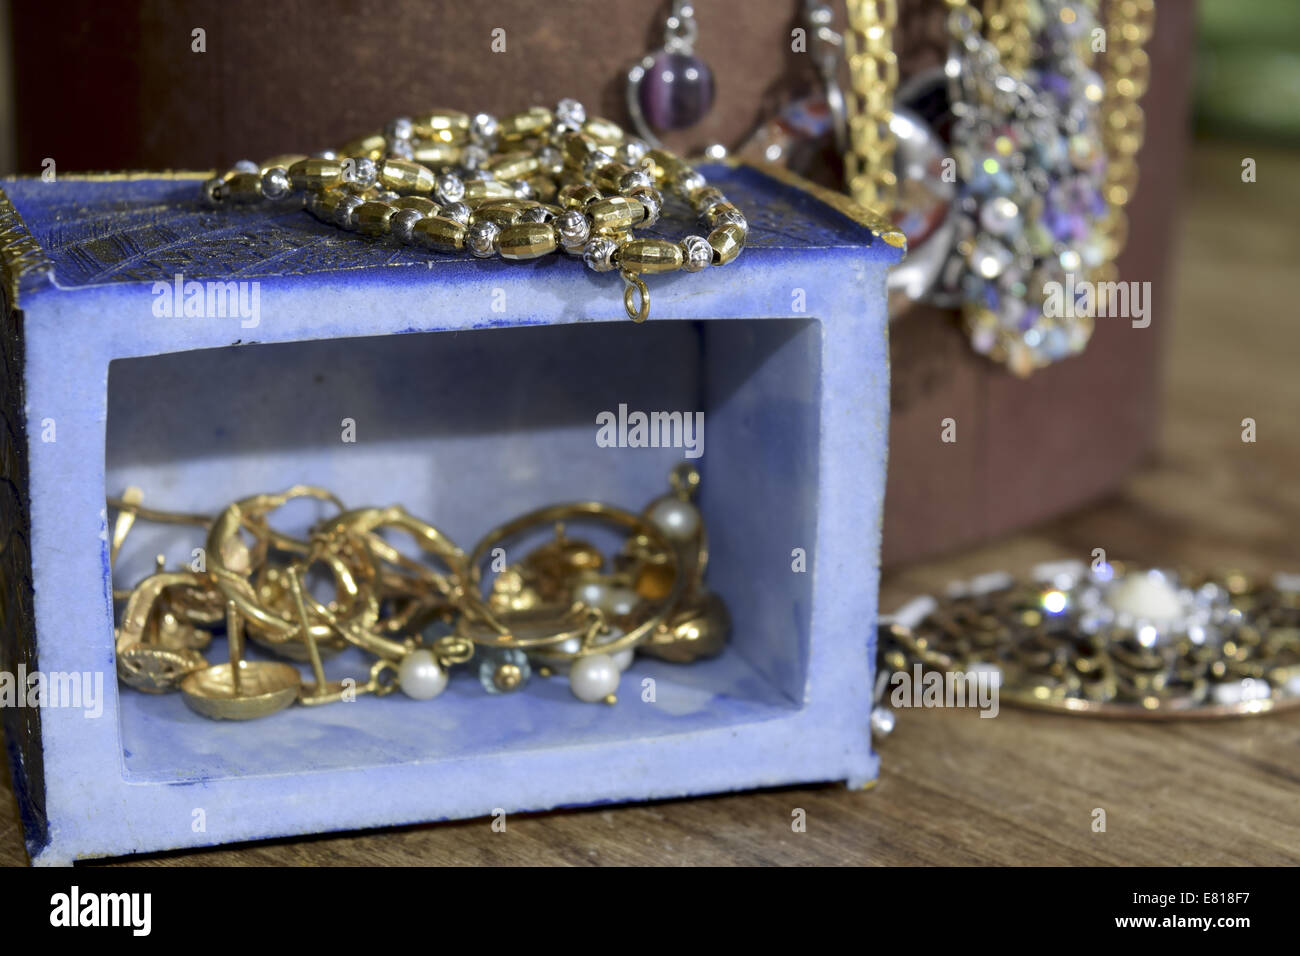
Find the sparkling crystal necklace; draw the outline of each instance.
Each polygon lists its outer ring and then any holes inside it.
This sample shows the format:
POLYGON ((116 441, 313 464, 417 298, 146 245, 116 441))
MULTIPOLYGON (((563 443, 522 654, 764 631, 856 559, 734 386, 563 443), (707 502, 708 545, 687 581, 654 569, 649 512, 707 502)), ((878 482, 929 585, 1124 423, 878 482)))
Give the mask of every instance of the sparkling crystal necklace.
POLYGON ((582 104, 567 98, 552 109, 535 107, 502 117, 445 110, 393 120, 384 130, 311 155, 279 155, 258 163, 244 161, 202 184, 203 199, 212 207, 251 203, 302 204, 319 220, 372 239, 410 245, 441 253, 466 251, 479 258, 533 259, 559 250, 580 257, 595 272, 617 271, 625 278, 624 307, 632 321, 643 322, 649 316, 650 296, 642 275, 680 270, 692 272, 732 262, 744 248, 748 227, 746 217, 694 168, 670 152, 626 135, 616 123, 588 116, 582 104), (678 240, 635 236, 634 230, 655 225, 665 204, 665 192, 690 206, 705 232, 678 240))
POLYGON ((1142 45, 1150 35, 1154 12, 1151 0, 1110 3, 1107 28, 1098 28, 1095 0, 988 0, 986 21, 967 0, 948 0, 949 57, 942 70, 920 75, 897 91, 897 62, 890 45, 897 14, 893 0, 850 0, 846 47, 852 84, 846 178, 855 200, 890 213, 909 238, 910 257, 891 277, 891 310, 898 314, 915 300, 959 309, 973 347, 1021 376, 1083 350, 1092 334, 1093 319, 1086 309, 1067 309, 1062 317, 1043 307, 1050 288, 1073 287, 1070 277, 1110 280, 1125 233, 1123 212, 1136 184, 1135 154, 1141 143, 1142 112, 1137 101, 1145 91, 1148 65, 1142 45), (1091 68, 1092 53, 1104 45, 1105 78, 1091 68))

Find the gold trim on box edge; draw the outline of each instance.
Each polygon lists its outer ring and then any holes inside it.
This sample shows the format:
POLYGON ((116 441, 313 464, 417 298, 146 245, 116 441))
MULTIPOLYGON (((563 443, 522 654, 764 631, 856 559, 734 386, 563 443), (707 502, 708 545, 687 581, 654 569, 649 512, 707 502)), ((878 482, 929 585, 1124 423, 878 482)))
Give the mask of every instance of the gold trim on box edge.
POLYGON ((734 167, 750 167, 785 185, 805 192, 839 212, 859 225, 868 228, 874 236, 881 239, 891 246, 902 249, 906 254, 906 239, 903 233, 886 218, 871 208, 863 206, 848 196, 817 184, 781 166, 758 160, 727 160, 726 164, 734 167))

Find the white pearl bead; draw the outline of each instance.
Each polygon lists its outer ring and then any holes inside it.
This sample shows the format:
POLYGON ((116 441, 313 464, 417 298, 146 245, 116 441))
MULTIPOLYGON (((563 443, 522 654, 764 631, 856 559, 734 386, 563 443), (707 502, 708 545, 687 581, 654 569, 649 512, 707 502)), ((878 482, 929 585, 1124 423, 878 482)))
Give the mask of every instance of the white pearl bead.
POLYGON ((616 587, 607 588, 606 593, 599 607, 611 615, 619 617, 630 615, 634 610, 639 601, 639 597, 636 592, 628 588, 616 587))
POLYGON ((407 696, 420 700, 427 700, 435 697, 444 691, 448 683, 448 674, 428 649, 417 649, 406 656, 400 664, 398 678, 400 688, 407 696))
POLYGON ((607 593, 610 589, 606 584, 598 580, 589 580, 579 584, 574 593, 575 599, 592 608, 602 608, 607 598, 607 593))
POLYGON ((691 502, 676 498, 665 498, 659 500, 651 507, 649 518, 670 539, 676 541, 687 541, 694 537, 700 523, 700 514, 691 502))
POLYGON ((572 664, 569 676, 570 686, 574 695, 585 702, 594 703, 602 701, 611 694, 615 693, 619 685, 620 672, 615 662, 610 656, 603 654, 594 654, 579 659, 572 664))

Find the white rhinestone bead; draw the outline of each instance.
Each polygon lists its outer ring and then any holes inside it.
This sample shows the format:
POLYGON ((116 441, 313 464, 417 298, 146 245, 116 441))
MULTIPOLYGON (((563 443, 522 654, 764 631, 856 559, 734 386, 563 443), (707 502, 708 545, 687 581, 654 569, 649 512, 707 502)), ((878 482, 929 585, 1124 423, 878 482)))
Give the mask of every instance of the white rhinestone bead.
POLYGON ((619 180, 619 190, 625 193, 638 187, 651 187, 653 184, 653 180, 649 173, 644 170, 636 169, 624 174, 619 180))
POLYGON ((625 165, 634 167, 639 166, 649 151, 648 144, 639 139, 631 138, 620 145, 615 152, 615 160, 625 165))
POLYGON ((590 234, 590 224, 586 216, 576 209, 570 209, 559 216, 556 221, 556 228, 561 244, 567 247, 584 245, 590 234))
POLYGON ((472 224, 467 231, 465 239, 465 245, 475 257, 487 258, 496 254, 501 229, 496 223, 484 220, 472 224))
POLYGON ((489 148, 494 144, 499 131, 499 124, 496 117, 487 113, 477 113, 471 120, 470 136, 473 143, 489 148))
POLYGON ((423 214, 417 209, 400 209, 390 218, 390 230, 394 238, 403 243, 412 243, 413 229, 416 222, 423 218, 423 214))
POLYGON ((335 223, 344 229, 355 229, 355 224, 353 217, 357 208, 364 204, 364 200, 360 196, 350 195, 340 200, 335 209, 334 216, 335 223))
POLYGON ((472 211, 468 205, 462 202, 453 202, 442 205, 440 215, 453 220, 463 225, 468 225, 472 211))
POLYGON ((680 244, 683 250, 683 270, 687 272, 698 272, 712 264, 713 251, 712 247, 706 239, 697 235, 691 235, 682 240, 680 244))
POLYGON ((459 177, 449 173, 445 173, 437 177, 436 184, 436 196, 439 203, 445 205, 459 202, 463 198, 465 190, 463 181, 459 177))
POLYGON ((583 258, 586 265, 595 272, 606 272, 611 271, 615 268, 613 258, 617 250, 617 246, 612 240, 602 237, 598 237, 590 240, 585 246, 583 258))
POLYGON ((560 100, 557 104, 554 111, 555 117, 558 123, 569 129, 579 129, 586 121, 586 110, 582 103, 574 99, 566 98, 560 100))
POLYGON ((546 172, 552 175, 557 175, 562 171, 563 163, 563 155, 558 149, 552 146, 544 146, 537 151, 536 157, 540 167, 546 172))
POLYGON ((652 226, 658 221, 662 210, 663 198, 661 193, 652 186, 638 186, 626 192, 627 198, 639 200, 647 212, 639 226, 641 228, 652 226))
POLYGON ((461 164, 466 170, 473 171, 477 170, 490 160, 490 152, 480 145, 472 144, 464 147, 461 152, 461 164))
POLYGON ((734 224, 747 231, 748 227, 747 221, 743 214, 736 210, 727 210, 720 213, 713 224, 713 228, 717 228, 724 225, 730 224, 734 224))
POLYGON ((677 176, 673 183, 673 192, 682 198, 688 200, 691 194, 708 184, 702 175, 694 170, 687 170, 677 176))
POLYGON ((344 161, 344 178, 348 181, 364 187, 369 187, 377 180, 378 172, 375 162, 368 157, 358 156, 344 161))
POLYGON ((279 167, 268 169, 262 176, 262 192, 264 197, 270 200, 279 200, 287 197, 291 191, 291 185, 286 169, 279 167))
POLYGON ((413 137, 414 125, 412 121, 409 117, 398 117, 388 124, 385 134, 390 143, 395 140, 409 140, 413 137))

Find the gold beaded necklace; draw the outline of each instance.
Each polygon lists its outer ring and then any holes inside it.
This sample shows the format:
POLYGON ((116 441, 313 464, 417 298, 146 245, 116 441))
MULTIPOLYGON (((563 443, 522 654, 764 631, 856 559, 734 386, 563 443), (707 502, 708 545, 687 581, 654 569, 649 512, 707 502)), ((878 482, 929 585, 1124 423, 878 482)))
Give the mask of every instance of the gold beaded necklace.
POLYGON ((558 251, 581 258, 596 272, 618 271, 625 279, 624 306, 633 322, 647 319, 651 301, 642 275, 682 270, 692 272, 732 262, 744 248, 748 227, 746 217, 684 159, 627 135, 615 122, 588 116, 580 103, 564 99, 553 109, 535 107, 502 117, 445 110, 393 120, 385 129, 313 155, 278 155, 259 163, 244 161, 203 184, 203 197, 209 205, 301 202, 320 220, 373 239, 393 241, 437 252, 469 252, 476 257, 526 261, 558 251), (665 191, 690 206, 705 232, 678 240, 636 236, 633 231, 655 225, 663 208, 665 191))

